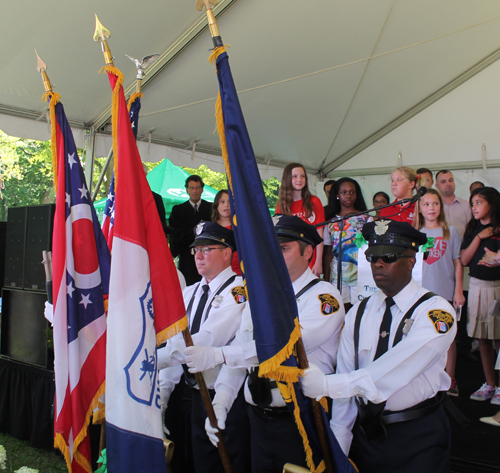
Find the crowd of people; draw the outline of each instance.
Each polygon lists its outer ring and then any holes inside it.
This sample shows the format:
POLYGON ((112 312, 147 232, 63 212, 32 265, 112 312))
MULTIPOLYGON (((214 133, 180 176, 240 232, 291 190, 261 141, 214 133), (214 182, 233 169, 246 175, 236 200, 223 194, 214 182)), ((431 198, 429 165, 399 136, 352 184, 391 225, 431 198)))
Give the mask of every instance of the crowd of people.
MULTIPOLYGON (((500 298, 500 192, 477 181, 471 185, 469 201, 456 197, 453 173, 446 169, 433 174, 428 168, 397 167, 390 176, 392 199, 383 191, 374 193, 370 213, 358 181, 347 177, 325 182, 326 207, 310 191, 305 167, 293 162, 284 169, 276 212, 273 222, 295 295, 304 344, 310 366, 299 380, 306 397, 331 399, 330 425, 346 455, 352 456, 361 472, 381 472, 448 471, 451 442, 448 421, 442 408, 449 396, 460 396, 456 373, 457 352, 455 338, 461 313, 467 315, 467 333, 479 346, 485 382, 469 399, 500 405, 500 388, 496 380, 499 368, 500 318, 492 312, 500 298), (360 302, 352 293, 358 282, 358 257, 367 259, 378 290, 360 302), (419 248, 424 251, 421 287, 411 277, 419 248), (368 245, 364 254, 359 251, 360 238, 368 245)), ((204 184, 200 176, 192 175, 185 182, 190 201, 173 208, 170 218, 170 245, 188 284, 183 293, 194 346, 187 348, 181 335, 175 337, 158 351, 162 405, 165 411, 165 425, 177 448, 171 465, 174 472, 214 472, 223 470, 216 448, 220 430, 236 472, 281 472, 285 463, 307 466, 301 437, 276 381, 259 377, 251 314, 251 301, 247 301, 233 229, 228 190, 219 191, 212 206, 201 198, 204 184), (209 424, 193 373, 203 372, 217 419, 217 428, 209 424)), ((500 426, 500 413, 480 420, 491 425, 500 426)))

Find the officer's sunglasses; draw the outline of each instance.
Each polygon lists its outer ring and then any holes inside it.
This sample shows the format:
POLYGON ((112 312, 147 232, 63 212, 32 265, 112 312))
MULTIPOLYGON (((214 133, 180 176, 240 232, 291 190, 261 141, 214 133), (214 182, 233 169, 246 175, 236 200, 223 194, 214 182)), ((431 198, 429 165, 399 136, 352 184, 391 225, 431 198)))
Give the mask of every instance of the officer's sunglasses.
POLYGON ((373 263, 376 264, 380 257, 385 264, 390 264, 395 263, 398 259, 403 258, 409 258, 413 257, 411 255, 403 254, 385 254, 387 255, 380 256, 370 255, 366 255, 366 258, 369 263, 373 263))

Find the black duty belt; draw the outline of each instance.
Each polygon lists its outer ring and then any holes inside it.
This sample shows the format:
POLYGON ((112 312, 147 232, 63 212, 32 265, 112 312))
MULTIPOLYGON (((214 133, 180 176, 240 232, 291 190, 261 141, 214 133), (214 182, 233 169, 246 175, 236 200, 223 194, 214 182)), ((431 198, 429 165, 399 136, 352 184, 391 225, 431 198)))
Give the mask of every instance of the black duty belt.
POLYGON ((424 417, 437 411, 445 395, 443 392, 439 392, 437 395, 430 399, 424 401, 410 408, 400 411, 384 411, 382 417, 382 422, 386 425, 402 422, 413 420, 424 417))
POLYGON ((252 408, 257 411, 263 413, 267 417, 271 419, 281 419, 292 418, 293 416, 289 408, 285 406, 277 407, 266 407, 264 408, 252 405, 252 408))

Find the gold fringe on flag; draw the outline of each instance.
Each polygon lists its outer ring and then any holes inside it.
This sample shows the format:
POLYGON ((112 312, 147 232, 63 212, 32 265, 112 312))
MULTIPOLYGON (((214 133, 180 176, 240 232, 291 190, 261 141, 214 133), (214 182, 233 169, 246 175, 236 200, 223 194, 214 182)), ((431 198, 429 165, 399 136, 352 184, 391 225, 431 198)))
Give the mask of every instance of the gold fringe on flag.
POLYGON ((61 97, 60 94, 53 92, 47 92, 42 95, 42 101, 44 102, 50 99, 49 106, 51 126, 51 145, 52 153, 53 175, 55 191, 57 192, 58 173, 57 160, 57 151, 56 128, 56 122, 55 105, 59 102, 61 97))
MULTIPOLYGON (((82 468, 89 473, 92 473, 92 469, 90 464, 86 458, 78 451, 78 448, 83 441, 88 435, 88 426, 90 422, 90 417, 95 409, 103 405, 98 399, 105 393, 105 382, 103 382, 94 396, 90 406, 89 407, 86 414, 83 427, 74 440, 73 451, 73 457, 82 468)), ((64 438, 61 433, 55 433, 54 447, 59 449, 62 452, 66 462, 69 473, 72 473, 71 458, 69 450, 64 438)))
POLYGON ((124 77, 122 73, 116 67, 112 66, 105 66, 100 69, 99 73, 103 73, 105 71, 114 75, 118 78, 112 93, 112 132, 113 142, 114 164, 115 186, 115 194, 118 185, 117 176, 118 154, 118 146, 117 142, 118 128, 118 118, 119 96, 120 87, 122 86, 124 81, 124 77))
POLYGON ((307 434, 300 415, 300 409, 297 402, 294 386, 291 383, 287 383, 288 388, 290 395, 292 401, 294 406, 294 419, 300 434, 303 440, 303 443, 306 456, 306 462, 308 466, 312 473, 323 473, 325 470, 325 464, 323 459, 316 468, 313 459, 313 455, 312 451, 307 434))
POLYGON ((135 100, 140 99, 143 97, 143 93, 141 92, 136 92, 130 96, 127 106, 128 112, 130 112, 131 106, 135 101, 135 100))
MULTIPOLYGON (((220 90, 216 101, 215 112, 217 131, 220 139, 221 151, 225 166, 228 181, 231 192, 234 196, 231 176, 226 142, 222 108, 221 101, 220 90)), ((218 57, 224 52, 226 52, 225 46, 221 46, 223 47, 214 48, 208 60, 209 60, 210 64, 215 65, 218 57)))
POLYGON ((181 319, 174 324, 166 328, 160 332, 156 334, 156 342, 158 346, 170 338, 186 329, 188 324, 187 321, 187 315, 184 315, 181 319))

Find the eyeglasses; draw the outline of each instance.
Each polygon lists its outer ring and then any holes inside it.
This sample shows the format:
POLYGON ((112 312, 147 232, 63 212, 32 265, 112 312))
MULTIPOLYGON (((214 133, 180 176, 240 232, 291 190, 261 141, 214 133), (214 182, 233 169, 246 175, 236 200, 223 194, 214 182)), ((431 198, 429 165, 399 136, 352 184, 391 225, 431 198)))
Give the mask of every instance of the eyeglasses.
POLYGON ((202 187, 200 186, 192 187, 194 186, 188 186, 187 189, 192 190, 197 190, 197 191, 202 189, 202 187))
POLYGON ((223 250, 226 248, 222 248, 204 247, 193 247, 195 248, 191 248, 191 254, 194 255, 199 252, 204 256, 208 254, 213 250, 223 250))
POLYGON ((413 257, 411 255, 403 254, 387 254, 382 256, 366 255, 366 258, 369 263, 373 263, 376 264, 380 257, 384 263, 389 264, 395 263, 395 262, 401 258, 409 258, 413 257))

